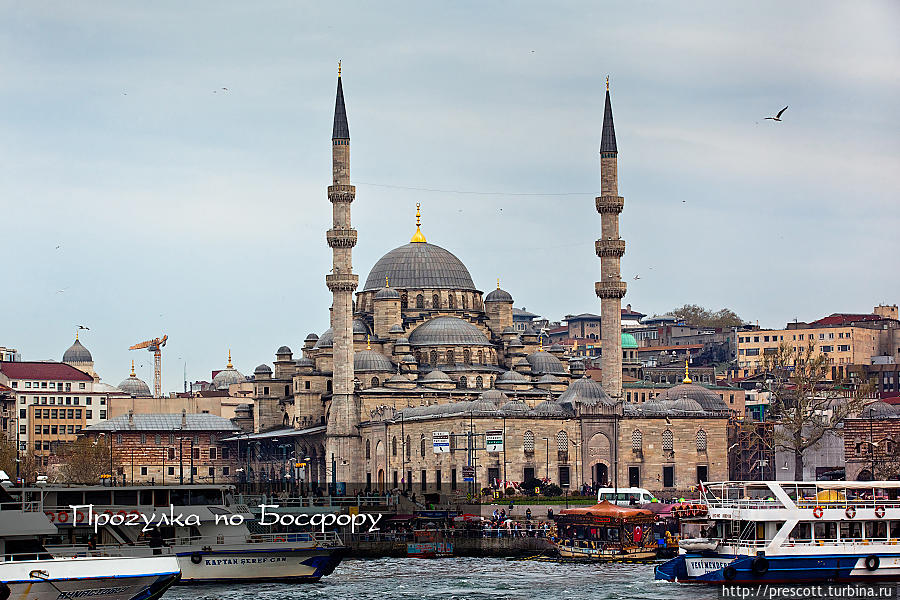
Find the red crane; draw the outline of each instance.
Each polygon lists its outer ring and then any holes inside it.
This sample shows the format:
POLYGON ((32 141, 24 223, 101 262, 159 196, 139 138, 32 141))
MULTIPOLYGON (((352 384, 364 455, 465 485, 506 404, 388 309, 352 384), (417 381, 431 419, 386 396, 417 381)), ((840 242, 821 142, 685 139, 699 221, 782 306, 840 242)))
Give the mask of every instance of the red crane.
POLYGON ((160 338, 156 338, 138 343, 130 347, 129 350, 146 349, 154 354, 154 397, 161 397, 161 348, 165 346, 167 341, 167 335, 164 335, 160 338))

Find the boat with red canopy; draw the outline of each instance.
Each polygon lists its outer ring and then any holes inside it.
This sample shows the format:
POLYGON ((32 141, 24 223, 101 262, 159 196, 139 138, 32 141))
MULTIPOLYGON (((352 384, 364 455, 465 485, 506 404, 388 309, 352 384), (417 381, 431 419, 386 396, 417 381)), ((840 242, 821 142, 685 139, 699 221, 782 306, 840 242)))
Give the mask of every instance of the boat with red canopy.
POLYGON ((655 518, 654 512, 644 509, 621 507, 604 500, 602 503, 589 507, 582 507, 562 510, 556 518, 558 536, 556 547, 561 558, 579 559, 593 561, 617 561, 652 560, 656 558, 657 545, 652 529, 655 518))

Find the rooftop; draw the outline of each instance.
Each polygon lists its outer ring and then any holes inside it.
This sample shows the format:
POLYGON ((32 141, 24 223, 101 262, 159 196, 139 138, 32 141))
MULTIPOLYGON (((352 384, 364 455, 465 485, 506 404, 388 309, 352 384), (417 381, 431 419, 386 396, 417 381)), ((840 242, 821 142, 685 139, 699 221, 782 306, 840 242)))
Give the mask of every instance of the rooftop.
POLYGON ((84 432, 119 431, 167 431, 171 432, 180 430, 187 431, 235 431, 239 429, 231 420, 215 415, 203 413, 176 413, 174 414, 144 414, 122 415, 85 428, 84 432), (185 423, 182 427, 182 417, 186 418, 185 423), (129 421, 133 418, 133 424, 129 421))
POLYGON ((81 371, 65 363, 30 361, 23 361, 19 362, 0 362, 0 371, 10 379, 15 380, 23 379, 32 380, 93 381, 92 377, 81 371))

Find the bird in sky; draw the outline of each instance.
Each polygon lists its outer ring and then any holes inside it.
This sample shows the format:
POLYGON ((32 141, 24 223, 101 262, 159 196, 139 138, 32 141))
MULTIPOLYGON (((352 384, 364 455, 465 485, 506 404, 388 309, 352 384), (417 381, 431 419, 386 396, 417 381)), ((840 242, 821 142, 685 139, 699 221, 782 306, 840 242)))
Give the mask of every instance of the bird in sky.
POLYGON ((80 330, 88 330, 91 328, 81 325, 79 325, 78 328, 80 330))
POLYGON ((634 278, 635 280, 639 280, 640 279, 640 275, 635 275, 634 278))
POLYGON ((60 247, 62 246, 58 245, 56 247, 57 250, 61 248, 60 247))
POLYGON ((775 117, 766 117, 765 120, 782 121, 781 116, 786 110, 787 110, 788 106, 785 106, 784 108, 779 111, 775 117))

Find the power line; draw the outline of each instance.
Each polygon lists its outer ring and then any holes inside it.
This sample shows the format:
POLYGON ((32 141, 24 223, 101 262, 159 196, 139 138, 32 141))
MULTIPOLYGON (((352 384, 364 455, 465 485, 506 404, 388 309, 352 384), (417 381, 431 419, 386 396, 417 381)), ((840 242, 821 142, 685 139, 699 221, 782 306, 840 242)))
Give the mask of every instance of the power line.
POLYGON ((567 192, 545 193, 526 193, 504 192, 493 192, 462 190, 455 190, 428 188, 383 184, 356 181, 355 184, 359 185, 416 191, 473 195, 504 196, 561 196, 584 195, 593 195, 593 192, 567 192))

